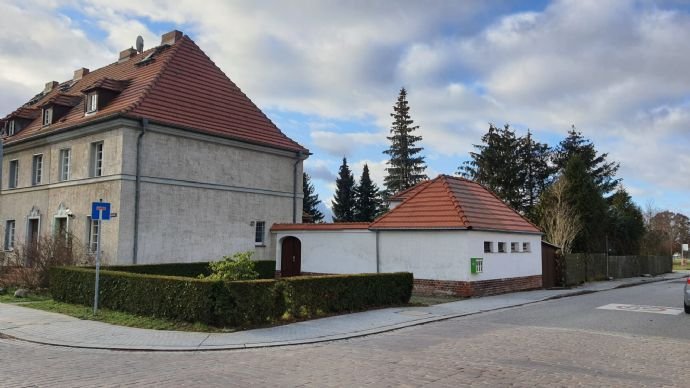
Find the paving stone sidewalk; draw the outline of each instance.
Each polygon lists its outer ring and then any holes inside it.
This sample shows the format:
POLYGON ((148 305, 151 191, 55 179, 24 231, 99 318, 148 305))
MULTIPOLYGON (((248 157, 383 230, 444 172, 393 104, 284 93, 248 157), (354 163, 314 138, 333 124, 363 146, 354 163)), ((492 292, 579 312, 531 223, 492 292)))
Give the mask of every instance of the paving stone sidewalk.
POLYGON ((642 277, 590 283, 572 289, 552 290, 539 290, 469 299, 426 307, 402 307, 381 309, 300 322, 281 326, 230 333, 203 333, 153 330, 124 327, 93 321, 81 320, 67 316, 9 304, 0 304, 0 334, 22 340, 52 345, 86 348, 121 350, 186 351, 239 349, 304 344, 350 338, 385 332, 396 329, 488 311, 534 303, 546 300, 654 282, 685 278, 689 273, 678 272, 654 277, 642 277))

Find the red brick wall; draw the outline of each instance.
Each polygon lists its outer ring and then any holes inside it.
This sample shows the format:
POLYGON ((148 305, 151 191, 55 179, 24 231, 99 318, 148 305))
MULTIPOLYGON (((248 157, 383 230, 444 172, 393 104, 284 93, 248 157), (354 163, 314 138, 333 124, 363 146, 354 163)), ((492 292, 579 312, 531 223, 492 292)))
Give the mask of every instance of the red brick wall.
POLYGON ((524 290, 537 289, 542 287, 542 279, 541 275, 532 276, 489 280, 469 282, 440 280, 418 279, 414 279, 414 292, 419 294, 434 295, 452 295, 465 297, 476 296, 492 295, 524 290))

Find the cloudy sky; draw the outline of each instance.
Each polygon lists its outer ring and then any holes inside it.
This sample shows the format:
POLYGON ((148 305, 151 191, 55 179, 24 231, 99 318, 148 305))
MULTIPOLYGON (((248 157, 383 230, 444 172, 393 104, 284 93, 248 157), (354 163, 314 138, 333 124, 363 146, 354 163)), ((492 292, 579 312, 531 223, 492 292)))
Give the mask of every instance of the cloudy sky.
POLYGON ((0 116, 12 111, 53 80, 65 81, 78 67, 97 68, 113 62, 120 50, 133 46, 137 35, 143 35, 146 48, 160 43, 160 34, 176 28, 190 36, 286 134, 312 150, 304 169, 312 175, 321 200, 330 205, 336 172, 343 156, 347 157, 357 176, 367 162, 376 181, 382 183, 391 110, 401 86, 408 88, 412 117, 419 126, 430 176, 454 173, 491 123, 509 123, 522 135, 529 127, 539 140, 556 146, 573 124, 621 166, 619 176, 638 204, 690 213, 690 5, 683 1, 572 0, 568 1, 332 1, 66 0, 0 0, 0 91, 0 116))

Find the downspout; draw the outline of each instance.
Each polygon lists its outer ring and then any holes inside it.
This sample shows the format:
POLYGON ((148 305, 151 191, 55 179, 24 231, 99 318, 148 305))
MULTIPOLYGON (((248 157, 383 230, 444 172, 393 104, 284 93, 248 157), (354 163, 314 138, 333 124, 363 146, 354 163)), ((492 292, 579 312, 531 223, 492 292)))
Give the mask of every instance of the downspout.
POLYGON ((302 161, 302 152, 298 150, 297 154, 297 158, 293 166, 293 211, 292 224, 296 223, 297 219, 297 204, 296 206, 297 200, 297 166, 300 161, 302 161))
POLYGON ((138 261, 138 241, 139 219, 140 188, 141 182, 141 155, 142 139, 148 127, 148 118, 141 118, 141 131, 137 139, 136 173, 135 190, 134 207, 133 250, 133 264, 136 265, 138 261))
POLYGON ((375 235, 376 253, 375 251, 376 259, 376 273, 380 273, 380 252, 379 235, 379 231, 377 230, 375 231, 375 235))

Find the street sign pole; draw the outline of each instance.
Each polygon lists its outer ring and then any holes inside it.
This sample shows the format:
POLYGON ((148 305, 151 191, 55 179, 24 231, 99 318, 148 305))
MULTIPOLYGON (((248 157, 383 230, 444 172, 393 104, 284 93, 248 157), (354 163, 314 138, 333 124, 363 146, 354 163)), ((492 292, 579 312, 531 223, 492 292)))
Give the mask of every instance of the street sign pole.
POLYGON ((94 304, 93 311, 94 315, 97 313, 99 296, 99 275, 100 269, 101 247, 102 221, 102 208, 99 208, 98 213, 99 213, 98 222, 97 246, 96 259, 96 270, 95 285, 94 304))

